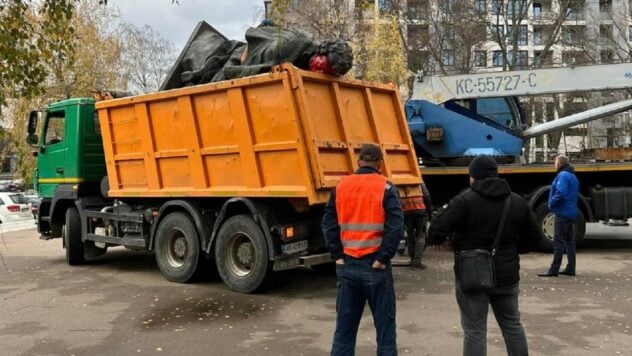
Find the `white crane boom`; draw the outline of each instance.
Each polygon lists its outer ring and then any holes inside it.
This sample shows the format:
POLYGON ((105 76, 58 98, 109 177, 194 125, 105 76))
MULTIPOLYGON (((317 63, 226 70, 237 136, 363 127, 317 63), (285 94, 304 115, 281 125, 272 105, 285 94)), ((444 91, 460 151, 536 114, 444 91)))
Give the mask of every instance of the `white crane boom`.
POLYGON ((446 76, 427 76, 419 77, 414 84, 411 100, 426 100, 436 104, 440 104, 450 100, 461 99, 534 95, 600 90, 632 88, 632 63, 596 65, 496 72, 492 72, 446 76))

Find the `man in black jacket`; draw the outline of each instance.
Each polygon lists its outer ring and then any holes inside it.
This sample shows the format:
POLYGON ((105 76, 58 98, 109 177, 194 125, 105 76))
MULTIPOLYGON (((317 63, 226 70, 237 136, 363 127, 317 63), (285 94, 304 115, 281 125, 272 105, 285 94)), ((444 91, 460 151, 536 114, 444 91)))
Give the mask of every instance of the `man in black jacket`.
POLYGON ((463 355, 486 355, 487 307, 491 305, 498 323, 502 331, 508 355, 528 355, 527 339, 521 322, 518 306, 519 282, 519 250, 523 251, 536 245, 541 238, 539 230, 532 212, 524 199, 511 191, 509 185, 504 179, 498 178, 497 165, 492 157, 483 155, 475 158, 471 163, 469 169, 471 189, 455 197, 446 209, 435 218, 429 229, 428 245, 441 245, 450 243, 446 240, 449 236, 456 251, 479 249, 491 250, 506 199, 511 194, 510 207, 497 252, 494 258, 496 278, 496 285, 493 289, 480 292, 464 293, 456 283, 456 297, 460 310, 462 327, 464 332, 463 355))

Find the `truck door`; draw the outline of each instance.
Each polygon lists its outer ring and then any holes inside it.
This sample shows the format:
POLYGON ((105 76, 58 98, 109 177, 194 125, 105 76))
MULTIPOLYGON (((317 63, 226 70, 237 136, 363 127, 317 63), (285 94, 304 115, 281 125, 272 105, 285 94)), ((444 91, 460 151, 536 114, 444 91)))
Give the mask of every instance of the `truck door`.
POLYGON ((42 197, 49 198, 53 196, 56 185, 65 182, 66 175, 65 170, 65 165, 67 148, 66 141, 66 117, 65 110, 51 111, 47 113, 42 134, 41 147, 38 156, 39 192, 42 197))

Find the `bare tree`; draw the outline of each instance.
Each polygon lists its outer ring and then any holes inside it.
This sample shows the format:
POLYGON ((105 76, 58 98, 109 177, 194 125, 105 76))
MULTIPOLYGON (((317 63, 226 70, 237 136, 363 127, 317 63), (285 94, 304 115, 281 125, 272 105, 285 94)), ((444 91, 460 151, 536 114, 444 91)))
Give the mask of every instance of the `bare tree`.
POLYGON ((158 90, 168 71, 175 61, 177 57, 175 46, 148 25, 139 28, 131 24, 123 24, 121 32, 122 54, 122 66, 121 71, 123 76, 127 81, 128 89, 134 92, 148 93, 153 92, 158 90))
POLYGON ((486 41, 486 31, 484 19, 469 0, 455 0, 442 2, 425 0, 410 0, 400 7, 401 21, 406 29, 407 34, 405 40, 407 47, 409 68, 414 71, 422 70, 427 73, 433 73, 437 71, 442 74, 468 73, 478 66, 486 66, 486 56, 480 57, 486 41))
POLYGON ((272 18, 274 23, 278 25, 302 30, 313 35, 315 40, 319 41, 326 39, 341 39, 347 41, 353 41, 358 30, 359 18, 362 6, 355 7, 350 5, 348 0, 320 0, 304 1, 278 0, 273 3, 272 12, 272 18))

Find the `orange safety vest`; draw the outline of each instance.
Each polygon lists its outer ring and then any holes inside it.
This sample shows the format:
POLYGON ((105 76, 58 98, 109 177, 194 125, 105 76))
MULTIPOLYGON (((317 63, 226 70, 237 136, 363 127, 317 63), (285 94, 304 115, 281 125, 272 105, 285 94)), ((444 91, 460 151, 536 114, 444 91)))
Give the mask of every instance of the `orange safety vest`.
POLYGON ((336 207, 338 222, 341 232, 341 239, 344 254, 358 258, 377 252, 382 241, 384 228, 385 216, 383 201, 385 190, 389 187, 385 176, 374 174, 355 174, 342 178, 336 189, 336 207))
POLYGON ((423 200, 423 197, 419 196, 415 197, 409 197, 401 198, 402 209, 405 213, 409 212, 422 211, 426 210, 426 207, 423 200))

